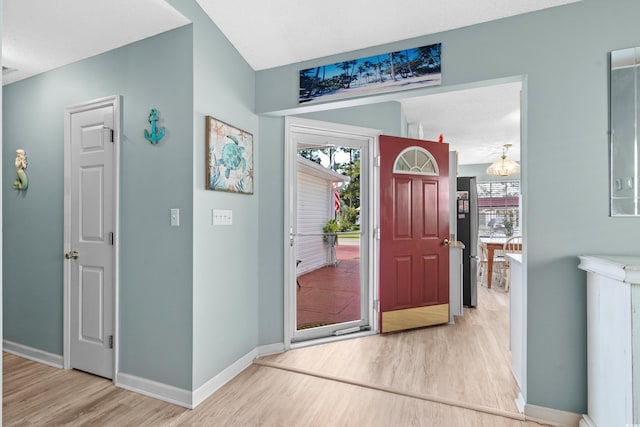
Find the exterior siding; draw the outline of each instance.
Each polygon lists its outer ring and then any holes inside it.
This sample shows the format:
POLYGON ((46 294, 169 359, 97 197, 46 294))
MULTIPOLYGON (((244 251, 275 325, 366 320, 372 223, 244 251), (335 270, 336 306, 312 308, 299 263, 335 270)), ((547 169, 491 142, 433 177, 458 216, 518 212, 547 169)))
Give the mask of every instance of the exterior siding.
POLYGON ((297 259, 302 261, 296 270, 298 275, 304 274, 327 265, 328 261, 328 245, 323 241, 322 228, 331 217, 331 182, 327 180, 305 173, 298 170, 298 194, 297 207, 298 215, 297 220, 299 236, 297 242, 297 259))

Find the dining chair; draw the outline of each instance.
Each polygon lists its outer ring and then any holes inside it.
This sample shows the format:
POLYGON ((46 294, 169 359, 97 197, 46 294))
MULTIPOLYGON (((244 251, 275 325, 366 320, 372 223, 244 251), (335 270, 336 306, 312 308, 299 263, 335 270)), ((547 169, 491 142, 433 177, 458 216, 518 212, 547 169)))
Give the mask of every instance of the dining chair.
POLYGON ((505 292, 509 291, 510 282, 510 278, 509 261, 505 254, 512 253, 521 253, 523 240, 522 236, 512 236, 505 241, 503 248, 503 255, 505 259, 501 266, 501 283, 504 283, 505 292))
MULTIPOLYGON (((493 265, 492 272, 492 276, 496 275, 500 285, 502 278, 502 274, 506 260, 505 254, 503 249, 504 245, 503 244, 503 248, 494 250, 492 263, 493 265)), ((493 276, 492 278, 492 283, 495 283, 493 276)))

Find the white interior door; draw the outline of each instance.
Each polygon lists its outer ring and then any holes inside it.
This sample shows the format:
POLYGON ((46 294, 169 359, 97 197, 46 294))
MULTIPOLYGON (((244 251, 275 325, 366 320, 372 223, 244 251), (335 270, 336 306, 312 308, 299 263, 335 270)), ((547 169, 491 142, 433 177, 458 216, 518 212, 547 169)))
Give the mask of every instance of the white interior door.
POLYGON ((68 337, 65 341, 65 367, 78 369, 113 379, 114 371, 114 352, 113 348, 115 285, 115 208, 115 166, 116 158, 114 125, 117 117, 117 97, 112 97, 69 108, 65 110, 65 193, 66 197, 65 210, 65 284, 68 298, 65 313, 68 320, 68 337))

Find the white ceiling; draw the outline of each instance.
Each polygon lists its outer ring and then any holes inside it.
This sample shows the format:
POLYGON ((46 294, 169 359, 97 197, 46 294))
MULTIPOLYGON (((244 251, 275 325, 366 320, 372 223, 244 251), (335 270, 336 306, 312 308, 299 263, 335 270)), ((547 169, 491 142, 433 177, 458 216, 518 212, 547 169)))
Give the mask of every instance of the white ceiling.
MULTIPOLYGON (((270 68, 452 29, 573 2, 580 0, 397 0, 391 4, 385 0, 325 0, 321 3, 296 0, 196 0, 254 70, 270 68)), ((3 84, 8 84, 184 25, 190 22, 163 0, 3 0, 2 63, 11 70, 3 74, 3 84)), ((518 85, 501 85, 488 88, 442 94, 401 101, 409 122, 415 124, 422 122, 425 138, 432 139, 443 133, 446 141, 461 153, 461 164, 492 161, 493 157, 499 156, 502 143, 519 143, 519 127, 507 118, 519 116, 518 85)))
POLYGON ((246 60, 256 70, 265 69, 425 35, 444 31, 574 2, 578 0, 394 0, 325 0, 318 2, 299 0, 238 0, 232 1, 210 0, 196 0, 246 60))
POLYGON ((13 70, 3 74, 3 85, 10 83, 84 59, 166 31, 191 22, 162 0, 2 0, 2 65, 13 70))
POLYGON ((424 139, 437 141, 441 133, 445 142, 449 143, 452 149, 459 152, 459 165, 491 163, 501 157, 504 144, 513 144, 506 155, 509 159, 520 161, 520 94, 521 86, 520 82, 496 85, 404 99, 400 101, 409 125, 409 137, 418 137, 418 125, 422 122, 424 139))

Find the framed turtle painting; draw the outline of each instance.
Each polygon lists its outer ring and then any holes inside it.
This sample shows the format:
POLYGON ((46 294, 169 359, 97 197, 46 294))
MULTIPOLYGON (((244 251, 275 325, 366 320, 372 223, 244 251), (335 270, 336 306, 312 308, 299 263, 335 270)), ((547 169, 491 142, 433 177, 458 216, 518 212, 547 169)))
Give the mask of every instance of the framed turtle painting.
POLYGON ((253 135, 210 116, 206 116, 206 189, 248 194, 253 194, 253 135))

